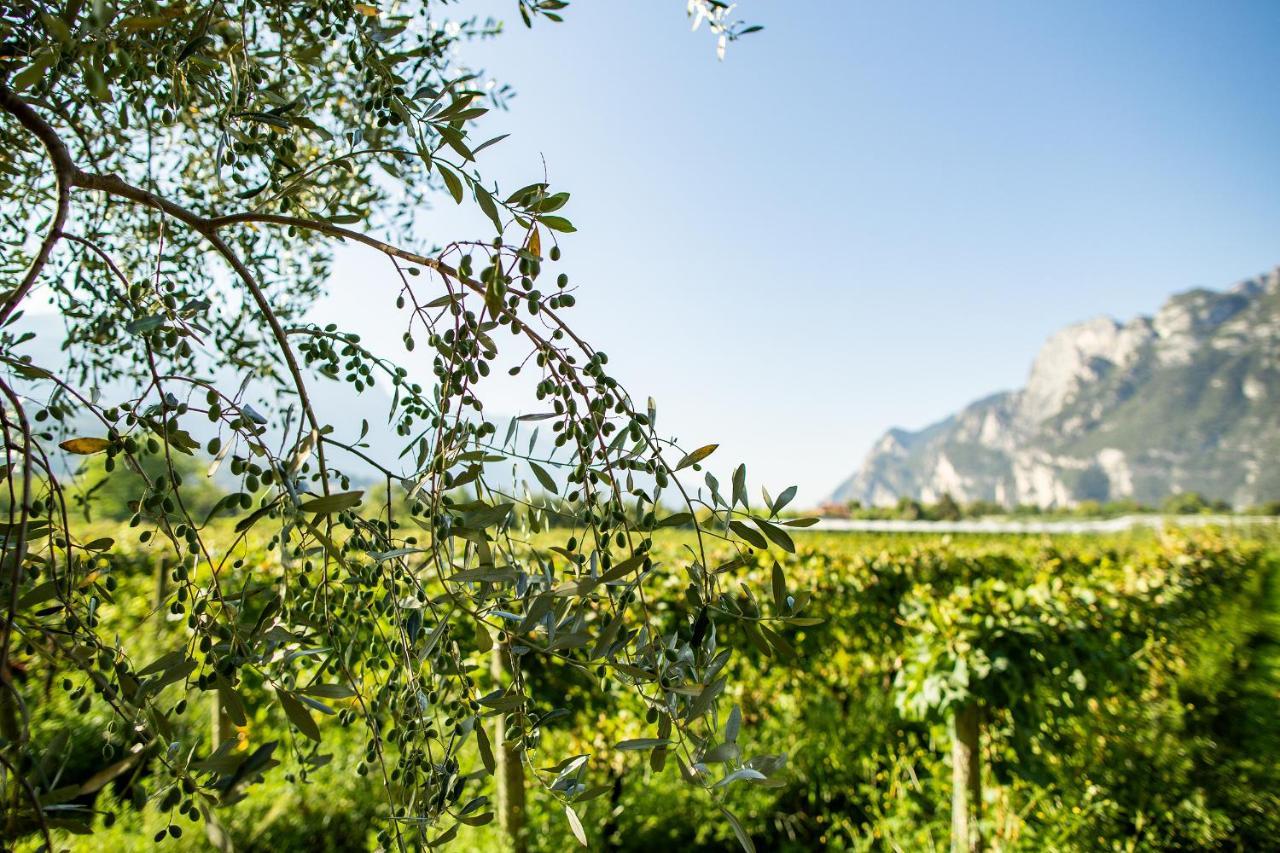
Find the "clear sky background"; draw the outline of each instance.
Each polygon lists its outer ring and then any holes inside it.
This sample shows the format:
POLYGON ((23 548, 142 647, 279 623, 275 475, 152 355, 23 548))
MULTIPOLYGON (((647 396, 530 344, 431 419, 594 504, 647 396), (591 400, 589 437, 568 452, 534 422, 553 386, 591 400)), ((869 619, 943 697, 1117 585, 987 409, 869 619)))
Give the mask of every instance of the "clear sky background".
MULTIPOLYGON (((856 468, 873 441, 889 426, 921 427, 988 393, 1021 385, 1042 341, 1061 326, 1103 313, 1121 318, 1154 311, 1169 294, 1195 286, 1224 287, 1280 262, 1280 2, 818 2, 746 0, 737 11, 767 29, 734 44, 721 64, 706 33, 689 34, 677 0, 574 2, 561 25, 521 26, 512 0, 455 6, 497 15, 510 23, 500 40, 467 48, 466 59, 519 90, 508 111, 486 118, 480 136, 513 135, 481 156, 482 171, 509 189, 541 178, 544 159, 552 184, 573 194, 566 212, 580 230, 564 241, 564 268, 581 288, 572 316, 580 332, 610 353, 612 370, 638 396, 658 399, 661 427, 691 447, 718 440, 720 464, 746 460, 753 483, 801 486, 799 502, 816 502, 856 468)), ((398 342, 392 270, 370 253, 343 249, 320 317, 398 342)), ((422 222, 439 242, 489 233, 479 216, 443 198, 422 222)), ((537 406, 506 386, 495 386, 491 411, 532 411, 537 406)))

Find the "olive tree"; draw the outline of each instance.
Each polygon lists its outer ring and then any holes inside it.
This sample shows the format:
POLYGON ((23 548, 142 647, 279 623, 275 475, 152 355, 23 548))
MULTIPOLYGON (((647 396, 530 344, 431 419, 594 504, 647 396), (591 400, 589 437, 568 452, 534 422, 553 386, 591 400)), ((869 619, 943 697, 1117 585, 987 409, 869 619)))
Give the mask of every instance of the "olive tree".
MULTIPOLYGON (((330 725, 365 727, 370 780, 385 790, 383 847, 436 846, 491 815, 481 777, 540 785, 561 801, 574 834, 587 843, 573 803, 594 794, 574 756, 549 773, 537 750, 541 718, 521 663, 535 655, 632 691, 649 710, 650 736, 621 743, 718 798, 727 783, 766 781, 781 761, 717 757, 716 747, 738 738, 739 713, 725 709, 728 622, 786 621, 729 593, 739 561, 711 565, 702 546, 718 538, 745 548, 793 547, 780 513, 795 491, 752 502, 741 465, 724 489, 711 475, 689 482, 715 445, 681 449, 657 432, 652 403, 638 404, 610 374, 608 355, 580 337, 563 317, 574 301, 556 237, 571 230, 568 193, 544 180, 501 190, 478 171, 488 141, 472 138, 473 122, 508 96, 465 65, 467 42, 500 35, 500 23, 457 16, 445 0, 276 0, 15 2, 0 10, 0 277, 0 381, 6 498, 0 583, 0 756, 7 837, 90 823, 91 811, 64 805, 145 762, 165 806, 205 820, 211 840, 228 847, 217 813, 286 760, 304 781, 330 725), (30 741, 35 671, 66 673, 71 699, 107 703, 129 743, 127 753, 68 792, 30 741), (344 329, 309 322, 309 310, 325 289, 333 247, 345 242, 377 251, 397 285, 381 297, 406 352, 425 347, 432 371, 420 376, 344 329), (140 660, 134 638, 99 630, 99 609, 113 601, 115 556, 125 548, 144 548, 167 568, 156 584, 157 616, 183 623, 184 647, 140 660), (319 382, 394 389, 389 424, 403 452, 380 459, 364 436, 343 435, 312 395, 319 382), (88 457, 104 475, 131 477, 127 542, 81 533, 65 462, 88 457), (412 223, 428 200, 474 206, 492 223, 492 232, 426 245, 412 223), (502 423, 484 407, 486 380, 497 368, 527 379, 531 414, 502 423), (54 304, 64 330, 61 360, 35 359, 25 309, 38 294, 54 304), (236 751, 227 731, 267 705, 296 736, 236 751), (207 515, 193 510, 190 457, 238 483, 207 515), (657 528, 688 528, 694 543, 681 565, 657 565, 648 551, 657 528), (282 570, 245 581, 237 562, 249 541, 279 551, 282 570), (645 586, 675 572, 688 587, 677 611, 654 612, 645 586), (192 733, 213 708, 214 737, 193 740, 192 733), (542 444, 526 440, 534 427, 550 433, 542 444)), ((719 1, 689 0, 687 14, 724 46, 752 30, 719 1)), ((524 25, 561 20, 564 1, 518 0, 524 25)), ((751 840, 728 810, 724 814, 745 847, 751 840)))

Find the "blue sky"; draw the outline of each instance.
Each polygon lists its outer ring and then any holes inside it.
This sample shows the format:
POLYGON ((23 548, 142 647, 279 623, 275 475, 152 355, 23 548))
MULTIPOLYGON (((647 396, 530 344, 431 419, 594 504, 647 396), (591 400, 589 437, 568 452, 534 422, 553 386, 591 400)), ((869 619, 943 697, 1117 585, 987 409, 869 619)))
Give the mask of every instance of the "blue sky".
MULTIPOLYGON (((767 29, 732 46, 721 64, 706 33, 690 34, 677 0, 574 3, 562 25, 520 26, 512 0, 455 6, 503 17, 512 25, 498 41, 469 47, 464 57, 519 90, 509 112, 487 117, 480 135, 513 134, 480 157, 482 170, 508 188, 548 176, 573 197, 566 211, 580 230, 564 241, 564 268, 579 286, 576 325, 611 356, 610 367, 638 396, 658 399, 661 427, 691 446, 718 440, 720 464, 746 460, 753 482, 801 486, 800 501, 816 502, 853 470, 876 437, 889 426, 921 427, 992 391, 1018 386, 1044 338, 1065 324, 1100 314, 1150 313, 1172 292, 1196 286, 1221 287, 1280 264, 1280 2, 853 3, 746 0, 737 11, 767 29)), ((355 249, 340 252, 331 296, 317 314, 396 342, 401 330, 386 328, 394 288, 390 269, 355 249)), ((438 241, 486 234, 480 216, 441 199, 422 225, 438 241)), ((490 409, 530 411, 535 406, 512 387, 495 385, 490 409)))

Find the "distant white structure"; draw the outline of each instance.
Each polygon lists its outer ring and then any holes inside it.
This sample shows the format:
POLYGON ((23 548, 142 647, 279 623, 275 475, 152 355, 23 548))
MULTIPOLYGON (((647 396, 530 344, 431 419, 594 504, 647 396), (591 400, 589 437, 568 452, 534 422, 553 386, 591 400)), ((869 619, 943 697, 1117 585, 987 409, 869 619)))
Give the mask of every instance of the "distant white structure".
POLYGON ((997 518, 953 521, 822 519, 808 530, 842 532, 943 533, 1032 534, 1069 534, 1116 533, 1144 527, 1155 529, 1219 526, 1241 527, 1280 524, 1280 517, 1263 516, 1193 515, 1173 516, 1137 514, 1102 520, 1023 521, 997 518))

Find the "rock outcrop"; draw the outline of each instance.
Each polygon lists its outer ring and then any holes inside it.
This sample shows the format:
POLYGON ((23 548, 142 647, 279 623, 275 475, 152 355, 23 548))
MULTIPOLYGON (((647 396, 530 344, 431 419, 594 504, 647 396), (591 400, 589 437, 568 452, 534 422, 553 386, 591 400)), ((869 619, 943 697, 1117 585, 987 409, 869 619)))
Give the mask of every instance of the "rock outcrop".
POLYGON ((904 496, 931 502, 947 492, 959 501, 989 500, 1008 505, 1070 506, 1084 500, 1134 499, 1154 504, 1175 491, 1195 491, 1242 506, 1280 497, 1280 270, 1221 291, 1196 290, 1174 296, 1152 317, 1138 317, 1124 324, 1103 316, 1067 327, 1050 338, 1036 357, 1026 387, 981 399, 951 417, 916 432, 893 428, 876 443, 860 469, 836 490, 831 500, 885 506, 904 496))

